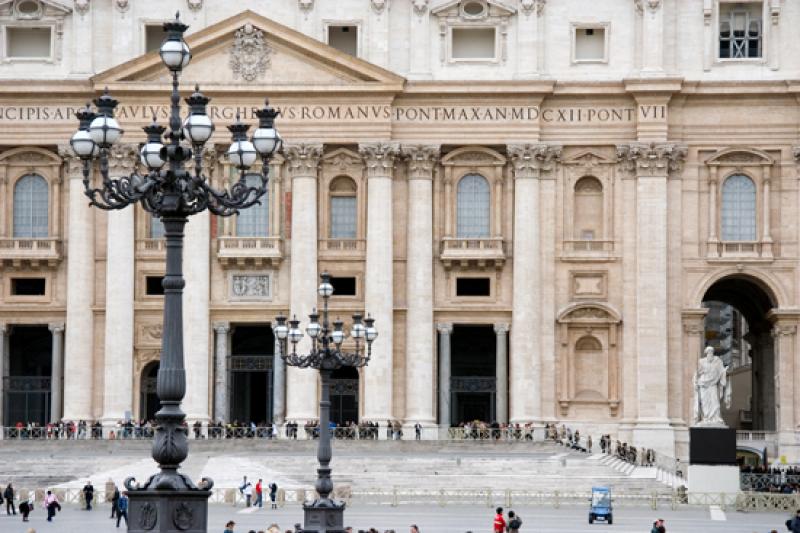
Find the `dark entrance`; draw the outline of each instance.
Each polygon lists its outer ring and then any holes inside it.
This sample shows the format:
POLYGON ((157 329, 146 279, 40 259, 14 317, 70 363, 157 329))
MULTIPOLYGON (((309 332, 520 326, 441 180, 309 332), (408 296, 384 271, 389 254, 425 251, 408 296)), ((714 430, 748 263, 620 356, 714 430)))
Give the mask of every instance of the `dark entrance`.
POLYGON ((231 338, 231 354, 228 358, 230 409, 230 420, 246 423, 254 422, 260 426, 272 421, 272 383, 274 348, 274 337, 271 327, 267 324, 236 326, 233 330, 231 338))
POLYGON ((460 424, 464 422, 477 420, 487 422, 494 422, 495 414, 496 369, 496 337, 492 326, 466 326, 454 325, 451 344, 451 419, 453 423, 460 424))
POLYGON ((140 383, 140 403, 139 418, 146 421, 155 419, 155 414, 161 406, 157 394, 157 376, 160 364, 157 360, 147 364, 142 371, 140 383))
POLYGON ((50 420, 50 402, 52 367, 52 335, 47 326, 14 326, 11 330, 9 338, 9 362, 8 375, 4 376, 5 406, 5 419, 7 426, 12 426, 19 422, 26 423, 31 422, 43 425, 50 420))
POLYGON ((330 393, 331 409, 330 419, 340 427, 352 422, 358 422, 359 375, 357 368, 347 367, 335 370, 332 374, 330 393))
POLYGON ((730 408, 721 407, 722 416, 728 426, 736 429, 774 431, 776 423, 775 357, 771 323, 767 319, 767 313, 776 306, 776 302, 756 280, 747 277, 731 276, 720 280, 710 287, 704 297, 703 306, 709 309, 705 322, 705 339, 707 345, 714 347, 716 355, 722 358, 728 369, 728 377, 732 392, 730 408))

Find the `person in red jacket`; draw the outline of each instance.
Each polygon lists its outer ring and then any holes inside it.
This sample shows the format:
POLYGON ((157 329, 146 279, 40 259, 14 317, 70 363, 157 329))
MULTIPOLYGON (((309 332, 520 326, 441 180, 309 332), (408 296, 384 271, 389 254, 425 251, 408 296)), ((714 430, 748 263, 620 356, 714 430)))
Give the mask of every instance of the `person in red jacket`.
POLYGON ((255 506, 262 508, 263 506, 263 494, 262 479, 259 479, 255 487, 256 499, 255 506))
POLYGON ((503 516, 503 510, 501 506, 496 509, 496 514, 494 518, 493 529, 494 533, 504 533, 506 528, 506 522, 503 516))

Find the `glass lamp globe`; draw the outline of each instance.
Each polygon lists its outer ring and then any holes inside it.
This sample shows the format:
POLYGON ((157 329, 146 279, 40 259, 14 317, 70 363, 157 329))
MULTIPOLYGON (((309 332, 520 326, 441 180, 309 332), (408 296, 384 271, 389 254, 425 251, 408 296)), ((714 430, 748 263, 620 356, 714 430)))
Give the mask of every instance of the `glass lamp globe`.
POLYGON ((189 63, 191 59, 191 52, 187 44, 183 40, 167 39, 161 46, 159 53, 163 62, 169 70, 176 71, 185 68, 189 63))
POLYGON ((142 164, 153 170, 160 169, 165 163, 160 154, 164 144, 153 142, 148 142, 140 149, 140 159, 142 164))
POLYGON ((318 286, 318 293, 321 297, 325 298, 329 297, 333 294, 334 290, 332 285, 326 279, 318 286))
POLYGON ((296 327, 292 327, 294 328, 289 329, 288 335, 289 339, 291 342, 296 344, 298 342, 302 339, 303 335, 302 331, 298 328, 296 327))
POLYGON ((331 337, 334 343, 338 345, 342 343, 345 337, 345 336, 344 332, 340 329, 336 329, 331 333, 331 337))
POLYGON ((115 118, 104 115, 99 115, 91 123, 89 127, 89 132, 92 139, 98 146, 109 146, 114 144, 121 136, 123 132, 115 118))
POLYGON ((274 328, 274 332, 278 339, 283 340, 287 339, 288 333, 288 327, 284 324, 279 324, 274 328))
POLYGON ((352 338, 357 340, 364 338, 365 334, 365 326, 360 322, 355 322, 351 328, 351 334, 352 338))
POLYGON ((232 165, 238 168, 248 168, 255 163, 257 156, 256 150, 252 142, 245 140, 239 140, 232 143, 227 153, 229 159, 232 165))
POLYGON ((306 331, 310 338, 315 339, 318 337, 321 331, 321 326, 315 319, 307 326, 306 331))
POLYGON ((70 140, 70 144, 76 155, 82 158, 86 158, 91 157, 97 153, 98 149, 88 130, 77 130, 70 140))
POLYGON ((192 144, 202 144, 209 140, 216 128, 207 114, 191 114, 184 123, 183 130, 185 136, 192 144))
POLYGON ((252 138, 252 142, 259 154, 263 156, 270 156, 282 145, 282 140, 278 132, 274 127, 266 128, 259 127, 254 132, 252 138))

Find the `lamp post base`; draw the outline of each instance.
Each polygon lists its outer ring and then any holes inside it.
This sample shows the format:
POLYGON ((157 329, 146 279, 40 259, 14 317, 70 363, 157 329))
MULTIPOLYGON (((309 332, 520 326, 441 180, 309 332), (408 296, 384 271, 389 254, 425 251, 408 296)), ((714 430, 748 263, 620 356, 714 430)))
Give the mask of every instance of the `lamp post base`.
POLYGON ((304 533, 345 533, 343 525, 345 504, 344 502, 335 502, 331 500, 319 500, 303 506, 304 512, 304 533))
POLYGON ((128 490, 129 504, 128 533, 207 533, 208 507, 208 499, 211 495, 211 490, 128 490))

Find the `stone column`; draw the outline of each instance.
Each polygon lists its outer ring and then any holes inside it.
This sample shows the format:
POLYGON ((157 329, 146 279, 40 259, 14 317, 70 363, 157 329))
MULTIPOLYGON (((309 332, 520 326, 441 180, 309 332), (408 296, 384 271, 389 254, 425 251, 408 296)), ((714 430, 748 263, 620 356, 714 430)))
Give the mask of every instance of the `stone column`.
POLYGON ((637 367, 638 412, 634 436, 634 445, 648 447, 674 457, 674 436, 670 427, 668 403, 670 392, 665 378, 668 374, 668 340, 667 335, 668 305, 667 276, 668 250, 667 219, 668 215, 667 186, 668 174, 680 171, 687 148, 667 143, 635 143, 626 147, 621 153, 634 167, 637 181, 637 236, 636 253, 638 258, 636 275, 637 367))
POLYGON ((544 66, 541 61, 543 50, 545 46, 545 40, 541 38, 543 26, 542 25, 545 0, 531 0, 526 2, 522 2, 520 6, 520 14, 517 20, 517 46, 516 50, 517 72, 517 78, 534 78, 540 76, 544 66))
MULTIPOLYGON (((308 315, 317 305, 317 289, 319 282, 317 271, 318 224, 317 217, 317 171, 323 148, 321 144, 300 144, 286 145, 284 151, 288 172, 291 180, 292 196, 290 266, 290 317, 296 315, 298 319, 307 325, 308 315)), ((286 419, 300 422, 318 417, 318 373, 312 370, 289 367, 287 371, 287 388, 286 392, 287 406, 286 419)), ((311 346, 310 340, 306 334, 297 347, 298 352, 308 353, 311 346)))
POLYGON ((72 420, 93 419, 92 400, 94 393, 93 364, 94 348, 94 320, 93 307, 95 300, 95 217, 98 212, 89 206, 83 192, 82 162, 73 155, 70 148, 62 146, 58 150, 65 162, 65 171, 69 190, 67 249, 67 279, 64 372, 69 378, 64 388, 63 399, 63 418, 72 420))
POLYGON ((7 353, 6 344, 8 329, 7 325, 3 323, 0 323, 0 439, 1 441, 5 432, 1 429, 6 426, 5 415, 5 377, 8 370, 7 353))
POLYGON ((434 368, 433 277, 433 203, 432 184, 433 172, 439 153, 439 145, 406 145, 401 148, 408 165, 408 212, 407 231, 406 296, 407 306, 405 336, 406 341, 405 374, 406 389, 405 398, 406 411, 405 416, 406 424, 434 425, 436 421, 433 391, 435 387, 434 368))
POLYGON ((277 425, 281 425, 285 422, 286 406, 286 364, 281 356, 282 352, 281 341, 275 336, 274 346, 273 383, 273 420, 277 425))
POLYGON ((72 64, 72 71, 76 74, 84 74, 88 77, 94 74, 93 65, 93 22, 94 20, 92 10, 94 6, 95 2, 88 1, 81 7, 76 3, 73 16, 71 17, 72 25, 72 34, 73 42, 71 58, 72 64))
MULTIPOLYGON (((125 417, 126 412, 133 412, 133 381, 141 376, 132 376, 133 364, 134 319, 135 240, 134 208, 109 211, 107 217, 106 290, 105 302, 104 388, 102 418, 105 425, 112 425, 125 417)), ((138 162, 138 152, 133 144, 113 146, 109 159, 109 175, 114 178, 130 174, 138 162)))
POLYGON ((430 40, 431 27, 430 24, 430 14, 428 10, 429 0, 416 0, 410 3, 409 42, 415 44, 408 47, 409 53, 409 79, 427 79, 431 78, 431 72, 430 59, 431 55, 430 40))
POLYGON ((541 370, 542 360, 540 340, 541 326, 540 300, 542 291, 541 268, 539 259, 540 245, 540 228, 539 179, 542 173, 552 171, 555 163, 560 157, 561 147, 542 144, 508 145, 508 150, 514 169, 514 218, 513 299, 511 335, 510 374, 512 378, 510 385, 510 423, 523 423, 540 420, 542 416, 541 393, 541 370))
POLYGON ((510 325, 504 323, 494 325, 494 330, 496 334, 496 409, 495 420, 499 423, 508 423, 508 379, 507 346, 507 333, 510 325))
POLYGON ((439 333, 439 355, 438 359, 439 375, 439 425, 440 431, 445 437, 447 431, 451 424, 451 393, 450 389, 451 367, 451 336, 454 326, 450 323, 440 323, 436 325, 439 333))
POLYGON ((773 241, 771 235, 771 167, 767 166, 761 166, 763 187, 762 204, 762 234, 761 241, 762 245, 761 258, 772 258, 772 247, 773 241))
POLYGON ((63 345, 64 323, 58 324, 50 324, 49 329, 52 335, 51 360, 51 384, 50 421, 54 422, 62 419, 63 406, 62 402, 64 377, 63 366, 63 345))
POLYGON ((227 322, 218 322, 213 325, 215 336, 215 365, 214 388, 214 421, 227 421, 229 417, 228 392, 228 371, 227 367, 228 345, 228 335, 230 331, 230 324, 227 322))
POLYGON ((393 293, 393 205, 392 182, 394 160, 398 151, 398 145, 394 143, 371 143, 359 145, 359 151, 364 159, 367 175, 367 226, 365 300, 366 311, 373 316, 381 337, 373 344, 371 361, 362 371, 364 383, 363 417, 369 420, 394 419, 393 400, 393 336, 394 316, 393 293))

